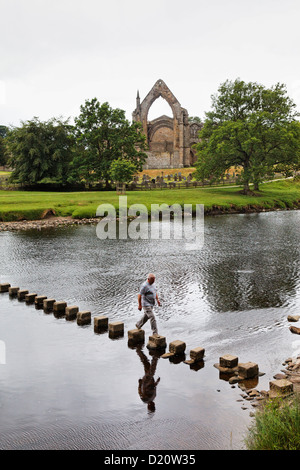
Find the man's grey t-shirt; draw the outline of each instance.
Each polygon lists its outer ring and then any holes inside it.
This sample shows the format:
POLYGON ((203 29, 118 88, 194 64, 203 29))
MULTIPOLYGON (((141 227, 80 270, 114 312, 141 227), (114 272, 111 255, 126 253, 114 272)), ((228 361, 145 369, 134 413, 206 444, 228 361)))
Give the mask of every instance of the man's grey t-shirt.
POLYGON ((156 293, 156 288, 155 283, 151 284, 150 285, 148 281, 145 281, 142 285, 140 291, 142 304, 143 308, 145 306, 153 306, 155 305, 156 293))

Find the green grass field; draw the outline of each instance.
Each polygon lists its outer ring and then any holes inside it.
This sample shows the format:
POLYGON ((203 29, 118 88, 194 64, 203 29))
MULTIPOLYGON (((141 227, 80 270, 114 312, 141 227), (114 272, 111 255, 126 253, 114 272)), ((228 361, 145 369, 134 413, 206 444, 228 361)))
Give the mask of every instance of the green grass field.
MULTIPOLYGON (((262 209, 268 210, 277 208, 282 209, 295 207, 300 201, 300 183, 289 180, 262 184, 259 196, 245 196, 239 193, 241 188, 235 187, 227 187, 154 190, 150 191, 130 191, 126 192, 128 206, 137 203, 144 204, 150 212, 151 204, 159 204, 166 203, 170 205, 175 203, 184 204, 204 204, 206 213, 212 210, 228 211, 233 210, 241 211, 245 210, 262 209)), ((22 191, 4 191, 0 192, 0 221, 31 220, 40 219, 44 211, 52 209, 57 216, 70 216, 74 218, 90 218, 95 216, 98 205, 108 202, 118 208, 119 196, 114 191, 76 192, 44 192, 22 191)))

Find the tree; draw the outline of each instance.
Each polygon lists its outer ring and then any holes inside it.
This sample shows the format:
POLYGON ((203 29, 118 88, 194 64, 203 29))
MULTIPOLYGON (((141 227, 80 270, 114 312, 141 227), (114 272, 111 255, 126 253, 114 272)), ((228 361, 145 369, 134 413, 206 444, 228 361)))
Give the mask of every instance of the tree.
POLYGON ((276 172, 282 173, 286 178, 291 177, 297 173, 299 170, 300 172, 300 157, 297 162, 290 164, 280 164, 276 166, 276 172))
POLYGON ((129 183, 132 179, 133 176, 137 171, 136 165, 130 161, 126 159, 118 158, 120 159, 115 160, 111 163, 110 170, 110 175, 113 181, 117 183, 121 183, 122 185, 122 192, 124 192, 125 183, 129 183))
POLYGON ((137 170, 141 170, 147 156, 144 152, 146 148, 146 139, 142 132, 142 127, 140 123, 134 122, 131 124, 126 120, 124 111, 120 109, 112 109, 107 102, 100 104, 95 97, 90 101, 86 100, 85 105, 80 107, 81 113, 75 120, 76 134, 77 142, 81 147, 80 155, 74 160, 74 168, 78 173, 82 177, 89 181, 94 181, 105 180, 107 184, 111 178, 110 171, 111 164, 114 160, 125 159, 135 164, 137 170))
POLYGON ((0 137, 5 138, 7 133, 7 127, 3 125, 0 125, 0 137))
POLYGON ((5 139, 0 136, 0 166, 2 166, 6 165, 6 161, 5 146, 5 139))
POLYGON ((62 121, 54 118, 42 123, 36 116, 32 120, 21 123, 21 127, 15 127, 9 130, 6 139, 9 156, 9 163, 13 170, 11 177, 13 181, 25 184, 34 184, 42 182, 47 182, 66 183, 68 175, 69 164, 72 158, 72 154, 74 142, 74 138, 72 134, 72 128, 67 121, 62 121))
POLYGON ((200 117, 196 116, 192 117, 194 116, 189 116, 188 121, 191 122, 196 122, 200 124, 203 124, 202 119, 200 117))
POLYGON ((211 176, 220 177, 232 166, 242 167, 242 178, 245 194, 251 193, 249 184, 254 182, 254 189, 259 190, 259 184, 266 175, 271 172, 275 164, 291 164, 298 161, 300 153, 300 125, 296 118, 300 115, 295 110, 295 105, 287 95, 285 86, 280 83, 269 89, 256 83, 246 83, 238 79, 233 82, 227 81, 219 86, 218 94, 212 96, 212 110, 206 113, 206 117, 203 129, 199 132, 200 142, 197 146, 198 160, 196 164, 196 177, 204 179, 211 176))
POLYGON ((5 139, 7 132, 7 127, 3 125, 0 125, 0 166, 2 166, 6 164, 6 160, 5 145, 5 139))

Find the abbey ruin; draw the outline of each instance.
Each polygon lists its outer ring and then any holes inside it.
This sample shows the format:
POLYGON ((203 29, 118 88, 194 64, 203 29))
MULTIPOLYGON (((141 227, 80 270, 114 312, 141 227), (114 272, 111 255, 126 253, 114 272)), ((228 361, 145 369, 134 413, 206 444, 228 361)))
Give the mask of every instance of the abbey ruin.
POLYGON ((149 148, 147 152, 148 157, 143 169, 148 169, 179 168, 188 167, 194 164, 196 160, 196 151, 192 146, 198 142, 198 133, 202 127, 201 123, 194 121, 190 121, 187 110, 183 108, 163 80, 159 79, 141 103, 138 91, 136 101, 136 108, 133 112, 132 117, 133 121, 138 121, 142 123, 144 133, 146 137, 149 148), (169 117, 165 115, 159 117, 149 122, 148 117, 149 109, 158 97, 165 99, 172 109, 173 117, 169 117))

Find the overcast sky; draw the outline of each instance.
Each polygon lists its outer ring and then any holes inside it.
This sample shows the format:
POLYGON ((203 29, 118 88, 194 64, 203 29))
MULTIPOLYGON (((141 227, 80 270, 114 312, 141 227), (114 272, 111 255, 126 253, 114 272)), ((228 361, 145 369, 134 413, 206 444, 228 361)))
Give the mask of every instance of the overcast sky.
MULTIPOLYGON (((101 103, 107 101, 114 108, 124 109, 129 120, 135 107, 137 88, 142 100, 159 78, 163 79, 183 107, 187 109, 190 116, 204 117, 204 113, 210 109, 212 94, 216 93, 221 82, 238 78, 271 86, 279 82, 286 84, 289 96, 293 99, 300 112, 300 0, 147 0, 4 0, 0 0, 0 125, 19 125, 21 121, 37 116, 43 121, 53 117, 73 118, 79 114, 81 104, 95 96, 101 103)), ((160 99, 155 102, 150 110, 150 119, 170 112, 167 103, 160 99)))

